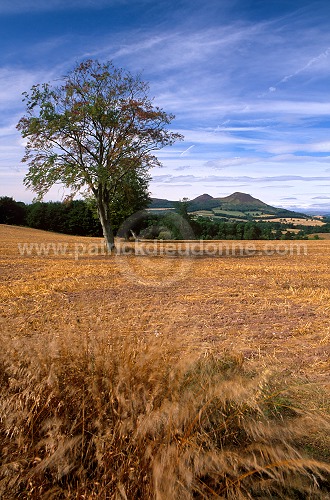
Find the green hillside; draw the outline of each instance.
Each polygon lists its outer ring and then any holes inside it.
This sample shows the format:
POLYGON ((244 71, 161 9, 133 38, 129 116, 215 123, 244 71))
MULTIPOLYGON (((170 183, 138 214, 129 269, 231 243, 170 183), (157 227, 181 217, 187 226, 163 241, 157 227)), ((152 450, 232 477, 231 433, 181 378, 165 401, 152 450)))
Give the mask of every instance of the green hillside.
MULTIPOLYGON (((189 201, 188 211, 199 215, 228 218, 256 219, 264 217, 268 219, 275 218, 292 218, 296 217, 303 218, 308 218, 305 214, 300 213, 281 208, 271 206, 245 193, 236 192, 226 197, 213 197, 207 194, 200 195, 194 199, 189 201)), ((170 200, 153 198, 148 210, 175 208, 176 202, 170 200)))

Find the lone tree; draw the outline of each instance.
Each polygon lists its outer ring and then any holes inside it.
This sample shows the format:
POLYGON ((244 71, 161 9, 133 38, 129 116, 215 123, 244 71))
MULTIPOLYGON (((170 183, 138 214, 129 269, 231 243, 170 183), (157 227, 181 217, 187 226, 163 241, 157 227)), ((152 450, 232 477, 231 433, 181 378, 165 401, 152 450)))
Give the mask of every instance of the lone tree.
POLYGON ((71 189, 72 195, 85 190, 94 197, 108 250, 112 251, 114 244, 114 234, 110 208, 116 198, 122 194, 127 181, 135 176, 147 176, 149 168, 161 165, 154 152, 165 146, 171 145, 177 140, 181 140, 182 136, 167 129, 174 116, 153 105, 153 100, 148 97, 149 86, 137 76, 116 67, 110 62, 102 64, 94 60, 88 60, 80 64, 69 73, 57 87, 47 83, 34 85, 29 92, 23 93, 26 104, 26 115, 21 118, 17 126, 23 137, 27 139, 26 151, 22 161, 29 163, 29 170, 24 180, 25 185, 37 193, 40 200, 55 183, 60 183, 71 189))

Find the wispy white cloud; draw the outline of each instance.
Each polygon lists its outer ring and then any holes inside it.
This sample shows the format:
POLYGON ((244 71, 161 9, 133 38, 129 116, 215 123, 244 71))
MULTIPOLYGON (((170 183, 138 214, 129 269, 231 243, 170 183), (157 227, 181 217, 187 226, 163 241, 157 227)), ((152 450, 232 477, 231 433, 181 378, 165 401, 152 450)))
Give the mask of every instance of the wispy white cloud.
POLYGON ((190 170, 193 168, 189 165, 181 165, 183 166, 176 167, 175 166, 174 171, 185 171, 190 170))
POLYGON ((24 69, 20 69, 7 67, 0 67, 0 107, 7 107, 11 109, 11 106, 19 104, 21 100, 21 95, 23 91, 27 90, 27 88, 37 81, 34 80, 35 75, 28 70, 24 69))
POLYGON ((311 163, 324 164, 322 163, 330 164, 330 156, 315 156, 307 155, 301 156, 303 155, 287 154, 280 154, 274 155, 268 161, 281 163, 286 164, 291 164, 293 163, 298 164, 311 163))
POLYGON ((325 181, 330 181, 330 176, 310 176, 306 177, 298 175, 291 175, 269 176, 261 177, 239 176, 235 177, 231 176, 220 176, 208 175, 203 177, 192 175, 181 175, 177 176, 169 175, 164 175, 162 176, 154 176, 152 181, 157 182, 169 183, 169 184, 181 182, 200 183, 228 182, 239 181, 237 182, 247 181, 250 183, 279 182, 298 181, 304 182, 325 181))
POLYGON ((252 139, 241 137, 234 137, 230 134, 211 132, 207 130, 202 129, 198 130, 184 129, 177 129, 178 132, 184 136, 185 142, 189 143, 193 142, 199 144, 256 144, 260 142, 256 139, 252 139))
POLYGON ((282 83, 285 83, 296 76, 305 71, 316 64, 322 60, 327 59, 330 54, 330 47, 327 48, 327 49, 317 56, 311 59, 302 67, 298 69, 294 72, 282 78, 276 85, 277 86, 282 83))
POLYGON ((195 147, 195 145, 192 145, 190 146, 181 153, 180 156, 186 156, 193 147, 195 147))
POLYGON ((290 80, 312 68, 319 63, 323 62, 327 59, 330 54, 330 47, 327 47, 326 49, 316 56, 308 60, 303 66, 298 68, 294 72, 287 75, 282 78, 273 85, 268 88, 268 92, 264 92, 257 97, 265 97, 268 93, 272 93, 276 92, 281 85, 282 84, 286 83, 290 80))
POLYGON ((217 170, 221 170, 227 168, 249 165, 251 164, 260 162, 262 160, 258 157, 235 157, 233 158, 224 158, 212 160, 207 161, 204 165, 207 168, 211 168, 217 170))
MULTIPOLYGON (((274 142, 267 145, 265 149, 270 152, 278 154, 287 153, 301 152, 314 153, 330 153, 330 141, 324 141, 320 142, 316 142, 312 143, 310 142, 302 143, 286 142, 288 143, 282 142, 274 142)), ((329 157, 325 160, 321 157, 320 161, 325 161, 329 161, 329 157)))
POLYGON ((252 106, 252 111, 258 111, 262 113, 279 113, 296 115, 315 116, 328 116, 330 113, 330 100, 320 101, 319 102, 306 100, 304 101, 283 101, 279 100, 274 102, 265 102, 261 103, 257 106, 252 106))

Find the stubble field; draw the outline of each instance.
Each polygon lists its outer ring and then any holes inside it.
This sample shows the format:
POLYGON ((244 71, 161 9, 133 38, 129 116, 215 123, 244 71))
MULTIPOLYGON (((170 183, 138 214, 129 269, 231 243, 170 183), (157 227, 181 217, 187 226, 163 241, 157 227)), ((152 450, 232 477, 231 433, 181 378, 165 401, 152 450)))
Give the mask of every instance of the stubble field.
POLYGON ((5 498, 252 498, 291 498, 329 498, 328 470, 318 477, 316 459, 329 464, 330 272, 330 241, 272 242, 227 242, 218 256, 214 246, 201 254, 197 242, 191 255, 183 255, 187 243, 169 243, 153 256, 151 243, 123 244, 120 255, 103 255, 101 239, 72 237, 23 228, 0 226, 1 253, 0 268, 2 412, 1 433, 2 447, 1 490, 5 498), (300 429, 297 436, 287 436, 281 444, 267 431, 252 431, 243 445, 232 429, 227 436, 229 455, 223 458, 225 445, 203 441, 217 411, 207 412, 207 430, 201 416, 211 400, 221 400, 224 405, 217 418, 226 413, 224 429, 229 428, 227 409, 235 407, 234 415, 245 434, 263 418, 269 417, 273 423, 266 428, 300 429), (225 381, 235 387, 232 405, 213 391, 225 381), (193 372, 197 377, 184 395, 176 383, 193 372), (298 474, 303 496, 295 496, 300 486, 290 484, 291 474, 298 474), (215 455, 196 466, 197 458, 212 451, 215 455), (29 249, 31 255, 23 255, 24 243, 38 245, 29 249), (193 450, 188 458, 182 450, 182 441, 193 450), (186 404, 188 415, 179 417, 180 405, 186 404), (112 401, 105 418, 106 393, 112 401), (163 409, 164 401, 175 404, 175 409, 163 409), (108 436, 112 424, 117 445, 108 436), (263 445, 263 450, 252 447, 254 440, 263 445), (250 392, 242 404, 242 389, 250 392), (94 460, 92 470, 86 469, 92 455, 94 460), (263 411, 265 399, 273 410, 263 411), (158 429, 158 436, 152 435, 151 426, 158 429), (60 396, 71 385, 72 393, 60 396), (161 444, 157 440, 163 431, 165 436, 161 444), (204 363, 223 368, 209 369, 204 363), (302 460, 311 460, 305 468, 302 460), (99 478, 95 469, 103 470, 99 478), (296 418, 300 425, 291 425, 296 418), (293 444, 298 447, 292 456, 293 444))

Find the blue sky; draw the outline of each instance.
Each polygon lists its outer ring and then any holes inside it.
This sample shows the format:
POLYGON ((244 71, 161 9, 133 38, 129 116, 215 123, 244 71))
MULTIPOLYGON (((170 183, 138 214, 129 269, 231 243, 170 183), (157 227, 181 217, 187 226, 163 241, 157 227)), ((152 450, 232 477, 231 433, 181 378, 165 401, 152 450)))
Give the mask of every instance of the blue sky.
MULTIPOLYGON (((171 128, 182 133, 186 140, 159 152, 163 167, 152 171, 152 196, 174 199, 208 193, 214 196, 226 196, 235 191, 246 192, 272 205, 305 208, 330 208, 330 3, 326 0, 316 2, 271 0, 167 0, 0 0, 0 196, 7 195, 26 202, 32 201, 33 193, 25 190, 22 182, 28 166, 20 162, 24 152, 23 142, 15 127, 24 110, 20 94, 36 83, 57 80, 83 59, 96 58, 101 61, 110 60, 134 73, 142 72, 142 78, 150 82, 150 95, 155 96, 155 103, 177 116, 171 128)), ((59 200, 64 195, 61 187, 54 187, 45 199, 59 200)))

